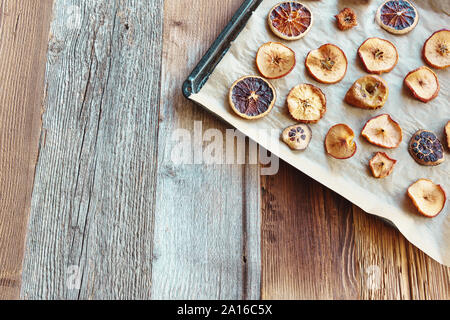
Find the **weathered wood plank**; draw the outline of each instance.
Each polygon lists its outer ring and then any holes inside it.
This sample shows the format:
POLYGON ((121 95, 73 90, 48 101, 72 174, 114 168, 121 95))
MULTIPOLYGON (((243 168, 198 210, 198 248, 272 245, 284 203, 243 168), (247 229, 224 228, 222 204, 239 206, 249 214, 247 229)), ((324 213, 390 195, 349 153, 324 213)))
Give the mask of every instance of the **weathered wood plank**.
POLYGON ((282 163, 278 175, 262 178, 262 267, 263 271, 262 284, 262 298, 288 299, 303 298, 326 299, 331 298, 354 299, 449 299, 449 269, 435 262, 409 243, 399 232, 385 222, 364 212, 341 197, 286 164, 282 163))
MULTIPOLYGON (((152 297, 159 299, 203 299, 232 299, 259 298, 260 292, 259 199, 259 171, 257 165, 174 165, 171 159, 173 149, 177 142, 172 140, 172 132, 179 128, 185 128, 192 134, 196 120, 203 130, 216 129, 225 136, 225 125, 197 106, 183 98, 180 89, 183 81, 241 3, 240 0, 223 0, 194 1, 165 1, 164 45, 158 159, 158 180, 155 222, 155 235, 152 289, 152 297)), ((203 146, 201 142, 193 146, 198 150, 203 146)))
POLYGON ((47 66, 46 86, 48 90, 43 121, 43 132, 33 194, 26 254, 25 255, 21 296, 26 299, 44 298, 71 299, 100 299, 149 298, 152 274, 154 202, 155 196, 157 147, 156 140, 158 127, 163 5, 162 0, 144 1, 89 1, 75 0, 70 2, 60 1, 55 2, 47 66))
POLYGON ((32 1, 0 0, 0 7, 0 190, 0 299, 14 299, 19 297, 22 264, 26 227, 29 212, 35 165, 37 156, 42 106, 44 94, 44 73, 52 4, 52 0, 32 1))

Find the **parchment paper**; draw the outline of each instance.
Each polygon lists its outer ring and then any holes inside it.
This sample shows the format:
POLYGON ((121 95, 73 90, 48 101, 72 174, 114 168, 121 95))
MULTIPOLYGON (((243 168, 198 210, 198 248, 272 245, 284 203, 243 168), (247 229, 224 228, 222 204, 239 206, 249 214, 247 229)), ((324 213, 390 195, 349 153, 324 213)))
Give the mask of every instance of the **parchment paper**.
POLYGON ((422 128, 434 131, 444 144, 443 128, 450 118, 449 93, 450 87, 450 70, 435 70, 440 80, 441 92, 435 100, 425 104, 415 100, 403 85, 403 79, 408 72, 425 64, 421 57, 421 50, 424 42, 436 29, 449 28, 450 0, 413 1, 421 17, 416 28, 406 35, 397 36, 384 31, 375 21, 375 12, 383 0, 325 1, 302 1, 312 9, 315 21, 308 35, 296 42, 284 41, 271 34, 266 21, 268 11, 280 0, 265 0, 253 14, 245 28, 235 41, 200 92, 191 98, 216 114, 265 148, 321 183, 340 194, 367 212, 391 220, 409 241, 440 263, 450 266, 450 221, 448 200, 446 206, 438 217, 431 219, 420 216, 406 195, 407 187, 419 178, 428 178, 441 185, 450 196, 450 153, 446 153, 447 161, 436 167, 419 166, 407 152, 407 144, 415 131, 422 128), (259 120, 248 121, 240 118, 230 109, 227 98, 229 88, 235 80, 244 75, 258 75, 254 62, 257 49, 267 41, 282 41, 296 52, 297 64, 293 71, 285 78, 271 81, 277 92, 277 102, 269 115, 259 120), (357 55, 357 49, 366 38, 375 36, 394 42, 399 52, 399 61, 394 70, 382 76, 389 84, 390 95, 384 108, 374 111, 355 108, 343 102, 345 94, 355 80, 366 74, 357 55), (313 138, 308 149, 302 152, 293 152, 279 139, 282 129, 295 123, 289 115, 285 103, 287 94, 294 85, 307 82, 322 88, 327 98, 327 112, 322 120, 312 126, 313 138), (323 85, 313 80, 306 72, 304 62, 307 53, 325 43, 337 44, 345 53, 349 63, 346 76, 339 84, 323 85), (392 151, 371 145, 359 135, 365 122, 370 118, 388 112, 402 127, 404 136, 401 145, 392 151), (356 155, 350 159, 338 160, 327 156, 324 151, 324 138, 329 128, 336 123, 346 123, 355 131, 358 148, 356 155), (398 161, 393 173, 385 179, 376 179, 371 176, 368 167, 368 161, 376 151, 384 151, 398 161), (338 31, 334 17, 343 7, 352 7, 358 15, 358 26, 348 31, 338 31), (277 135, 262 134, 256 129, 276 129, 277 135))

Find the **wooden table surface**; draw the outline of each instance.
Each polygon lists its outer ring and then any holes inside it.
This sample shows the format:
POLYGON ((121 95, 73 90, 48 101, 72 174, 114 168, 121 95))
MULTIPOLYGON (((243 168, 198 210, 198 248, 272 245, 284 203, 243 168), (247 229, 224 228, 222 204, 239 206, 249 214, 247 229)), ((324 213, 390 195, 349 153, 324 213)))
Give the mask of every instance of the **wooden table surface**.
POLYGON ((223 132, 229 127, 181 96, 181 84, 241 3, 241 0, 132 0, 126 1, 0 0, 0 298, 47 299, 202 299, 329 299, 449 299, 450 269, 440 265, 407 242, 399 232, 380 220, 363 212, 338 195, 283 162, 278 173, 272 176, 260 176, 260 166, 254 165, 176 165, 170 160, 174 143, 171 134, 177 128, 193 129, 195 121, 202 121, 203 130, 215 128, 223 132))

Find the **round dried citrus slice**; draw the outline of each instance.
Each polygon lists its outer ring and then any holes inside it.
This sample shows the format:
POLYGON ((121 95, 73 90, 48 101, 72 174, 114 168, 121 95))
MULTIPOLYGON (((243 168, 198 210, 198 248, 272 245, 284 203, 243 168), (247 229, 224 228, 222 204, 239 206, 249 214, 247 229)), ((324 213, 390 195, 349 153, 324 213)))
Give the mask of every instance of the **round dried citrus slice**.
POLYGON ((276 100, 276 93, 274 88, 271 84, 261 77, 257 76, 244 76, 233 83, 229 92, 229 103, 233 110, 241 117, 247 119, 255 119, 262 118, 270 112, 276 100))
POLYGON ((394 34, 404 34, 409 32, 416 27, 419 19, 419 15, 416 9, 409 1, 405 0, 388 0, 383 3, 379 8, 377 12, 376 18, 381 27, 387 31, 394 34))
POLYGON ((310 51, 307 56, 305 62, 305 66, 313 78, 321 83, 330 84, 336 83, 342 80, 346 74, 348 62, 345 54, 338 46, 331 44, 325 44, 317 49, 310 51))
POLYGON ((427 40, 424 45, 423 50, 423 56, 425 61, 431 66, 438 69, 444 69, 450 66, 450 30, 446 29, 442 29, 433 33, 427 40))
POLYGON ((308 84, 300 84, 291 90, 287 97, 287 103, 290 114, 296 120, 305 123, 316 123, 322 118, 326 111, 326 98, 322 91, 314 85, 308 84))
POLYGON ((277 79, 285 76, 291 72, 294 67, 296 63, 295 52, 286 46, 280 43, 276 42, 268 42, 261 46, 258 51, 256 58, 256 65, 259 71, 263 77, 270 79, 277 79))
POLYGON ((282 2, 274 6, 270 11, 268 17, 268 23, 270 28, 275 35, 285 40, 298 40, 308 33, 313 23, 313 16, 311 10, 305 5, 296 1, 285 1, 287 2, 282 2))

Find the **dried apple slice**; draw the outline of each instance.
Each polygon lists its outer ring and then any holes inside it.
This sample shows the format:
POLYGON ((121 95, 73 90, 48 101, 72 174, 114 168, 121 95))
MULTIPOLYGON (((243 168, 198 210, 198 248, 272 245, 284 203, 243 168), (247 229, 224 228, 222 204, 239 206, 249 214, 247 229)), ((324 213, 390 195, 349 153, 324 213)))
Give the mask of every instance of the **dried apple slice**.
POLYGON ((371 143, 378 146, 391 149, 398 147, 402 140, 403 135, 402 130, 398 123, 391 118, 389 114, 382 114, 371 119, 367 121, 363 129, 361 134, 371 143))
POLYGON ((369 165, 373 175, 376 178, 384 178, 391 174, 397 161, 397 160, 390 158, 386 153, 382 152, 377 152, 373 158, 369 161, 369 165))
POLYGON ((282 134, 282 140, 293 150, 303 150, 307 148, 311 140, 312 136, 312 132, 308 125, 304 124, 298 124, 296 125, 290 126, 285 129, 282 134))
POLYGON ((423 56, 425 61, 431 66, 438 69, 444 69, 450 66, 450 30, 442 29, 432 34, 426 41, 423 48, 423 56))
POLYGON ((287 97, 287 103, 288 109, 292 117, 296 120, 305 123, 316 123, 322 118, 326 111, 326 98, 322 91, 317 87, 310 84, 300 84, 291 90, 287 97))
POLYGON ((337 83, 343 79, 346 73, 348 64, 345 53, 338 47, 332 44, 325 44, 317 49, 310 51, 306 58, 305 63, 306 68, 314 79, 322 83, 329 84, 337 83))
POLYGON ((387 100, 389 94, 389 90, 387 84, 381 77, 373 75, 367 75, 357 80, 348 91, 345 97, 345 101, 350 104, 357 107, 365 109, 377 109, 383 107, 387 100))
POLYGON ((416 9, 409 1, 405 0, 388 0, 383 3, 379 8, 376 15, 376 19, 382 28, 391 33, 396 34, 405 34, 409 32, 415 28, 417 24, 419 19, 419 15, 416 9))
POLYGON ((353 131, 348 125, 344 124, 337 124, 330 128, 325 138, 325 149, 328 154, 333 157, 337 159, 347 159, 351 157, 356 153, 357 147, 356 143, 354 141, 355 136, 353 131))
POLYGON ((423 216, 431 218, 436 216, 442 211, 445 206, 446 200, 446 194, 444 190, 441 186, 434 183, 430 180, 426 179, 419 179, 408 188, 407 193, 414 205, 423 216))
POLYGON ((295 52, 286 46, 280 43, 276 42, 269 42, 262 45, 259 49, 256 56, 256 65, 258 69, 262 76, 268 79, 277 79, 285 76, 290 73, 293 69, 296 63, 295 52))
POLYGON ((268 23, 270 28, 275 35, 285 40, 297 40, 305 36, 309 31, 313 23, 313 16, 311 10, 305 5, 297 1, 285 1, 274 6, 270 11, 268 15, 268 23))
POLYGON ((435 166, 445 161, 444 149, 441 143, 437 137, 433 132, 425 130, 418 130, 412 137, 409 143, 409 151, 414 160, 421 165, 430 166, 435 166))
POLYGON ((447 146, 450 151, 450 121, 448 121, 445 127, 445 133, 447 142, 447 146))
POLYGON ((398 53, 396 48, 390 41, 375 37, 365 40, 358 50, 358 54, 362 61, 368 73, 380 74, 391 71, 396 65, 398 61, 398 53))
POLYGON ((410 89, 414 97, 421 101, 425 103, 437 97, 440 89, 440 85, 437 76, 429 67, 423 66, 408 73, 404 80, 405 85, 410 89))
POLYGON ((276 92, 272 85, 267 81, 261 77, 255 76, 244 76, 232 84, 229 93, 229 102, 234 112, 243 118, 248 119, 258 119, 263 117, 271 111, 276 100, 276 92))
POLYGON ((347 30, 352 28, 357 25, 357 16, 355 12, 350 8, 345 8, 339 12, 340 13, 335 16, 337 23, 337 25, 340 30, 347 30))

